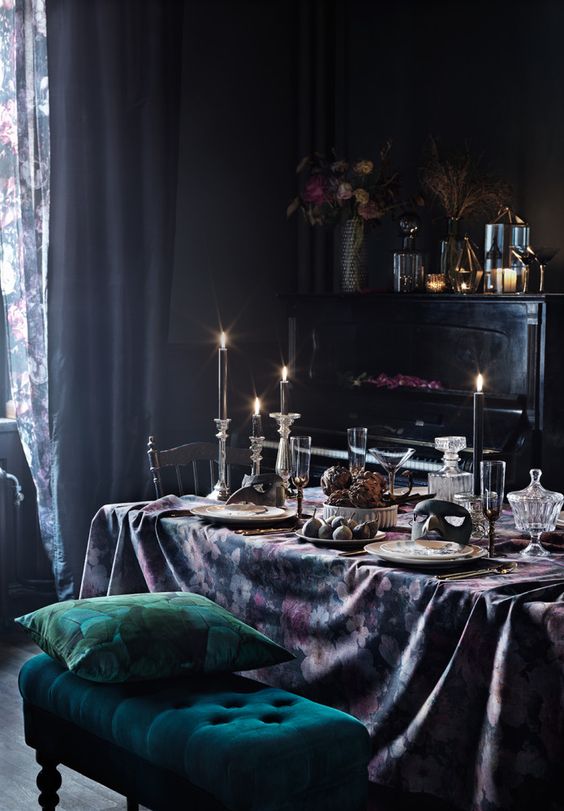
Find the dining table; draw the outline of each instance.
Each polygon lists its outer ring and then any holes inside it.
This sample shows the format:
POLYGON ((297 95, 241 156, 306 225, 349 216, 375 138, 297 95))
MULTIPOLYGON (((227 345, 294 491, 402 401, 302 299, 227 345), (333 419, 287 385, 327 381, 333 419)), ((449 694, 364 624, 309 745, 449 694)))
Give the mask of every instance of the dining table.
MULTIPOLYGON (((516 555, 528 542, 515 528, 510 511, 505 511, 496 526, 496 561, 516 560, 516 565, 508 574, 491 573, 450 581, 440 579, 438 570, 385 562, 367 551, 353 555, 297 537, 291 526, 282 526, 269 535, 251 535, 192 516, 194 505, 210 503, 198 496, 169 496, 150 502, 103 505, 93 518, 87 546, 80 597, 155 591, 191 591, 208 597, 294 653, 293 661, 248 674, 253 678, 295 692, 352 714, 366 725, 372 740, 369 780, 398 790, 431 794, 465 811, 501 811, 527 809, 564 810, 564 533, 556 532, 543 536, 551 556, 524 560, 516 555)), ((395 526, 385 531, 389 539, 409 538, 412 507, 401 507, 395 526)), ((305 491, 304 509, 309 513, 325 499, 318 488, 305 491)))

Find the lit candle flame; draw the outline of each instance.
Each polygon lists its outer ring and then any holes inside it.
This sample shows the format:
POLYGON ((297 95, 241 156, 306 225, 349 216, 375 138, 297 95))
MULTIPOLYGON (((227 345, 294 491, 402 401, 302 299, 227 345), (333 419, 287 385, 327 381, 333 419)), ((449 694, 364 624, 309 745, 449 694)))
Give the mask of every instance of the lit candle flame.
POLYGON ((283 367, 282 376, 282 380, 283 382, 287 382, 288 371, 286 366, 283 367))
POLYGON ((220 337, 220 347, 223 349, 227 348, 226 347, 226 336, 225 332, 222 331, 220 337))
POLYGON ((260 413, 260 399, 257 397, 256 396, 255 403, 255 409, 254 413, 258 416, 260 413))
POLYGON ((483 377, 481 373, 477 375, 476 386, 476 391, 478 392, 482 392, 483 388, 483 377))

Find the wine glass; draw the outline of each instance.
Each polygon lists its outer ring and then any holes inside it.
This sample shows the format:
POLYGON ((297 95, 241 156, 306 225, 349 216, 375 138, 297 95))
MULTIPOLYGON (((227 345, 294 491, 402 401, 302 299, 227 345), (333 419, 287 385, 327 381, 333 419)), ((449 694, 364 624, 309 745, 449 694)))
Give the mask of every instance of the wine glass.
POLYGON ((398 448, 394 446, 381 446, 377 448, 370 448, 370 452, 376 460, 384 469, 388 473, 389 484, 388 488, 390 501, 394 501, 394 489, 395 477, 398 470, 406 461, 412 457, 415 452, 414 448, 398 448))
POLYGON ((494 547, 495 523, 498 519, 501 513, 504 494, 506 462, 495 459, 494 461, 483 461, 480 463, 481 481, 481 490, 482 506, 483 512, 489 523, 489 540, 488 553, 490 557, 494 557, 494 547))
POLYGON ((297 490, 297 514, 298 518, 302 518, 303 490, 309 481, 311 450, 311 436, 290 436, 290 459, 291 467, 290 474, 293 482, 297 490))
POLYGON ((367 428, 361 427, 352 427, 347 429, 348 452, 349 466, 350 472, 353 477, 364 471, 366 458, 367 434, 367 428))
POLYGON ((531 479, 529 486, 523 490, 509 493, 508 498, 514 516, 516 529, 529 534, 530 542, 520 555, 527 558, 551 555, 543 547, 540 540, 541 533, 554 530, 564 498, 562 493, 546 490, 540 483, 542 473, 541 469, 531 469, 530 473, 531 479))

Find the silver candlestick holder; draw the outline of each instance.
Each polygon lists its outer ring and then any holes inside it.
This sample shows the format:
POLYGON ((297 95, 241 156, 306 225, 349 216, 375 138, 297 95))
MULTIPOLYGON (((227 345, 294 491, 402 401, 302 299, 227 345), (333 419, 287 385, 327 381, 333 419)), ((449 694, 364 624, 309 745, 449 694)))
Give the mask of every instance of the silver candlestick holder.
POLYGON ((277 421, 280 437, 275 467, 275 471, 282 479, 285 493, 287 493, 291 469, 291 462, 289 442, 289 437, 292 425, 302 415, 298 413, 284 413, 276 412, 268 415, 277 421))
POLYGON ((231 419, 221 419, 217 418, 214 420, 217 430, 216 437, 218 441, 218 480, 208 498, 215 499, 219 501, 226 501, 230 494, 230 489, 227 483, 226 456, 226 444, 228 435, 228 431, 231 419))
POLYGON ((251 454, 252 468, 251 475, 255 476, 260 475, 263 445, 264 443, 265 437, 261 436, 253 436, 255 435, 249 437, 251 454))

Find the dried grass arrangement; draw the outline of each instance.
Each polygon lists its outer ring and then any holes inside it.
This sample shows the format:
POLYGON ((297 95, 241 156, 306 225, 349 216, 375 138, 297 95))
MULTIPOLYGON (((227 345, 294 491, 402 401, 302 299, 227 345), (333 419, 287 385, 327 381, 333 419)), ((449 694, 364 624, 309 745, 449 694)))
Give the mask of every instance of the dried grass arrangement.
POLYGON ((502 206, 507 206, 511 193, 511 188, 505 181, 482 171, 480 167, 480 159, 473 156, 466 146, 463 151, 441 155, 435 138, 430 138, 426 159, 420 171, 420 179, 423 189, 442 210, 446 218, 459 220, 464 217, 469 218, 479 216, 486 218, 496 215, 502 206))

